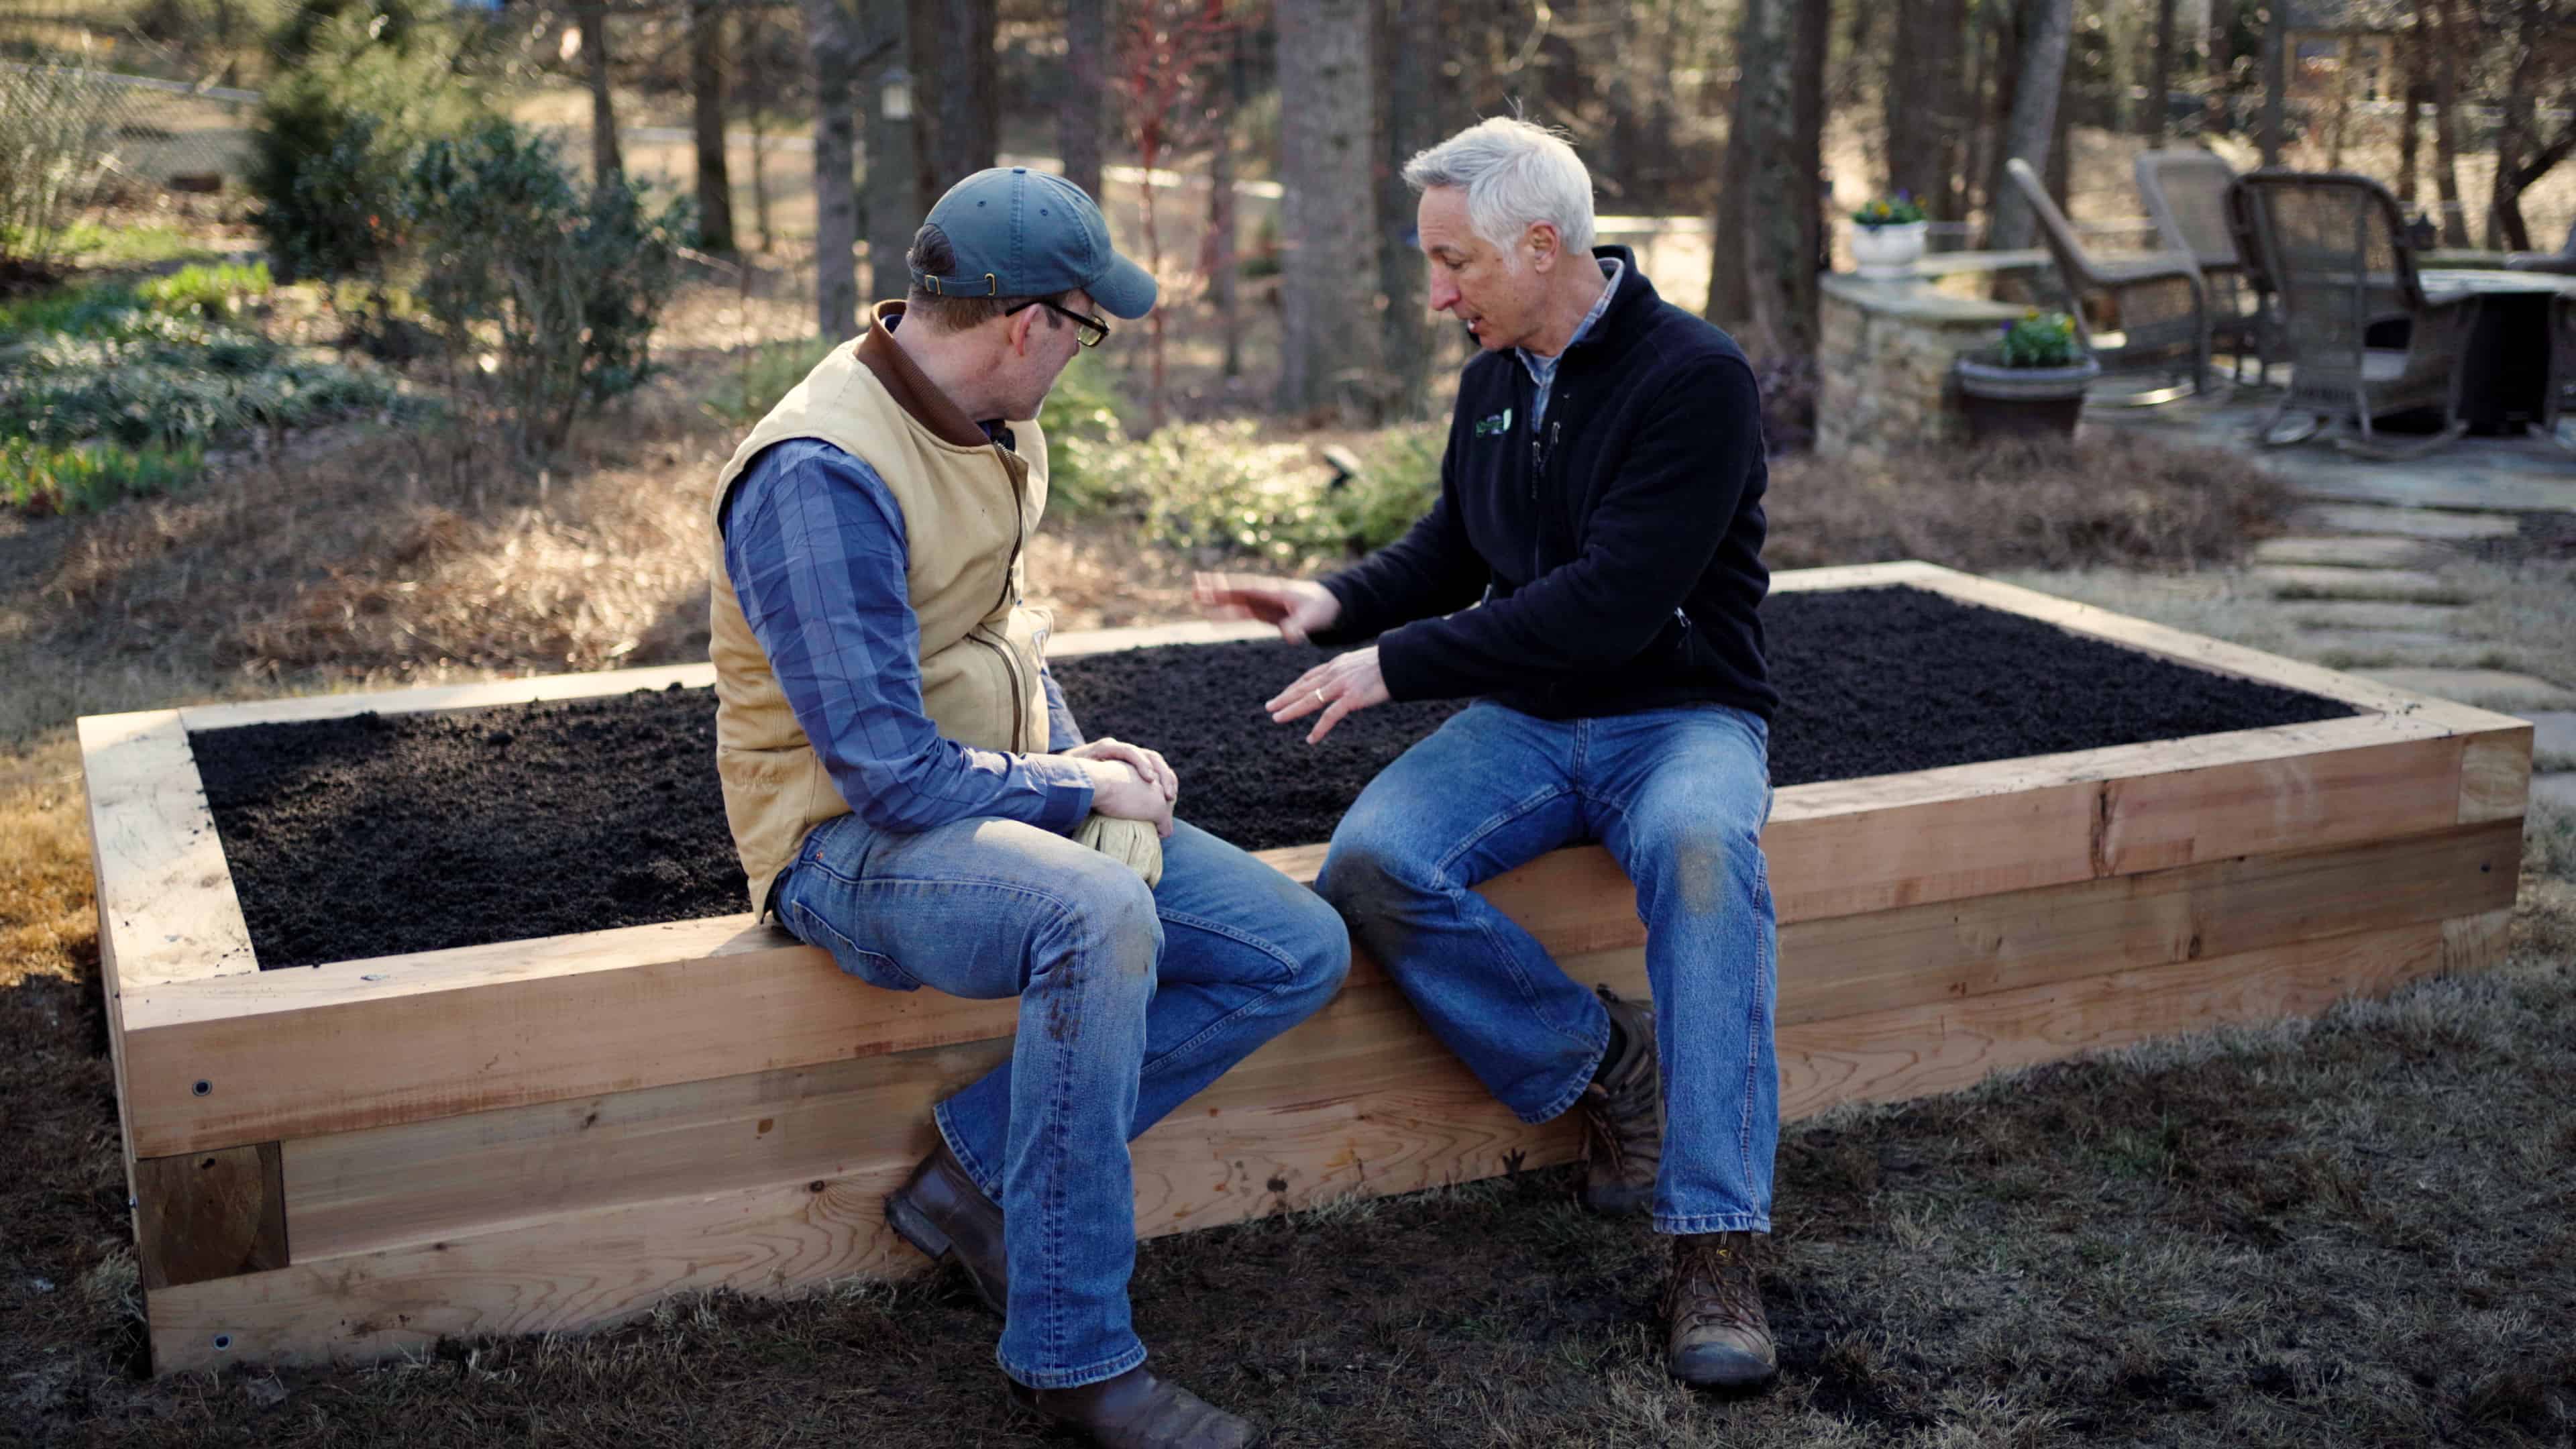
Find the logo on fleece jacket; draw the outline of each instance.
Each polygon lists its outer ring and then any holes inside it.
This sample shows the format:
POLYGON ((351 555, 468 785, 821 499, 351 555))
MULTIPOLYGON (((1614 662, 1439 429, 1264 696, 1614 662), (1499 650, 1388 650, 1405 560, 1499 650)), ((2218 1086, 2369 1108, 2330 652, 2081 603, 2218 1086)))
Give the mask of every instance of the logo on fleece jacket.
POLYGON ((1508 406, 1498 414, 1479 420, 1474 426, 1474 435, 1479 438, 1507 433, 1511 426, 1513 411, 1508 406))

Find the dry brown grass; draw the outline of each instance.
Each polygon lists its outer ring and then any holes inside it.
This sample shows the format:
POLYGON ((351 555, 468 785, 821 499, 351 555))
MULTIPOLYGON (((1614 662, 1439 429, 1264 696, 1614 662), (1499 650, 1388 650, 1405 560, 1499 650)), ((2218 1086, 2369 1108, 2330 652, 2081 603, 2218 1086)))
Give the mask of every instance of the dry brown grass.
POLYGON ((1805 455, 1774 461, 1765 504, 1770 526, 1764 558, 1775 569, 1915 557, 1963 569, 2116 567, 2173 573, 2235 562, 2260 538, 2277 531, 2289 498, 2284 485, 2239 456, 2214 449, 2177 447, 2105 428, 2072 441, 2010 442, 1975 450, 1926 448, 1867 464, 1805 455))

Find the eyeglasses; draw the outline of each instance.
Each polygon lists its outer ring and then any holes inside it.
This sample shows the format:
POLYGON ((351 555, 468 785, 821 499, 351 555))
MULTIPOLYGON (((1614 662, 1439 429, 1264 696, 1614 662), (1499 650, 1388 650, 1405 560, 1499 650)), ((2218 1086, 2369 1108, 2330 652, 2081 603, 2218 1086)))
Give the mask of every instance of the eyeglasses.
POLYGON ((1008 316, 1032 306, 1042 306, 1072 321, 1078 329, 1078 344, 1085 348, 1096 348, 1110 335, 1111 327, 1107 321, 1099 317, 1073 311, 1051 300, 1040 298, 1032 298, 1007 309, 1004 315, 1008 316))

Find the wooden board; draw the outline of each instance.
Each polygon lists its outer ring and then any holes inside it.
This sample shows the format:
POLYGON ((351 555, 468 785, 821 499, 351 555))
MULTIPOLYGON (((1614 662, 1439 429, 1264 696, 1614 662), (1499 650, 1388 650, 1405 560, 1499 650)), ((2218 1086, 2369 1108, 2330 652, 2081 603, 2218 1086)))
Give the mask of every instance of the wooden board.
MULTIPOLYGON (((511 1183, 504 1215, 534 1216, 795 1177, 827 1177, 928 1150, 927 1109, 999 1060, 1008 1040, 996 1039, 311 1137, 286 1143, 285 1185, 301 1253, 329 1255, 460 1233, 493 1218, 490 1183, 511 1183)), ((2507 823, 2348 848, 2223 861, 2163 873, 1792 925, 1782 932, 1778 1020, 1784 1027, 1981 996, 2102 974, 2427 923, 2469 911, 2511 907, 2520 832, 2507 823)), ((1370 1071, 1421 1069, 1422 1082, 1386 1077, 1390 1091, 1431 1085, 1446 1054, 1375 965, 1365 963, 1336 1002, 1238 1067, 1211 1100, 1271 1101, 1323 1082, 1346 1090, 1370 1071)), ((1641 949, 1561 956, 1575 978, 1647 994, 1641 949)), ((843 980, 838 990, 864 1004, 891 994, 843 980)), ((1000 1011, 992 1023, 1007 1034, 1014 1018, 1000 1011)))
MULTIPOLYGON (((301 1261, 284 1269, 171 1288, 150 1296, 151 1337, 160 1370, 214 1366, 234 1357, 286 1363, 418 1348, 445 1334, 521 1333, 613 1322, 673 1293, 722 1287, 780 1293, 850 1275, 907 1271, 919 1262, 882 1228, 880 1202, 909 1164, 900 1158, 840 1175, 619 1205, 459 1236, 301 1261)), ((2312 1013, 2354 991, 2377 993, 2443 966, 2452 924, 2438 921, 2395 928, 1782 1029, 1783 1115, 1801 1116, 1843 1101, 1893 1099, 1967 1085, 1990 1073, 2209 1025, 2312 1013)), ((1566 1119, 1532 1129, 1508 1117, 1452 1063, 1408 1053, 1381 1066, 1402 1082, 1379 1082, 1362 1069, 1343 1093, 1324 1088, 1301 1066, 1274 1080, 1257 1057, 1136 1144, 1140 1232, 1150 1235, 1320 1202, 1348 1191, 1400 1191, 1566 1159, 1574 1148, 1566 1119)))
MULTIPOLYGON (((856 1055, 991 1038, 1010 1031, 1010 1002, 973 1003, 927 991, 857 999, 817 951, 731 916, 184 983, 126 992, 127 1116, 138 1154, 156 1156, 804 1066, 856 1055), (529 1029, 548 1020, 584 1023, 574 1036, 529 1029)), ((1780 918, 1787 923, 2052 886, 2226 857, 2425 833, 2456 825, 2462 740, 2412 716, 2367 716, 2270 730, 1781 790, 1765 840, 1780 918)), ((1483 892, 1554 951, 1571 957, 1643 941, 1631 894, 1602 850, 1562 850, 1485 885, 1483 892)), ((1268 857, 1310 872, 1315 850, 1268 857)))
POLYGON ((102 940, 113 937, 122 988, 255 973, 256 963, 224 854, 197 772, 180 711, 164 710, 83 718, 78 725, 93 842, 102 940))
POLYGON ((167 1158, 148 1158, 137 1161, 133 1176, 143 1287, 153 1290, 285 1267, 290 1260, 280 1144, 267 1143, 167 1158))

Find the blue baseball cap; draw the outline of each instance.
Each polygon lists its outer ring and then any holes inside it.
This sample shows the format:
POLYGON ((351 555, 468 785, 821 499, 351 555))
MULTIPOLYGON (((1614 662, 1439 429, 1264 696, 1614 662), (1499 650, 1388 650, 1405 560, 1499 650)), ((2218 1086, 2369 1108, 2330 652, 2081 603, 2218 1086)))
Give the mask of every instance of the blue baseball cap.
POLYGON ((933 207, 924 221, 941 229, 955 250, 956 269, 946 277, 912 271, 912 285, 942 296, 1045 297, 1080 288, 1113 317, 1131 320, 1145 316, 1155 302, 1158 287, 1151 274, 1113 249, 1104 216, 1092 198, 1062 176, 1017 167, 980 170, 957 183, 933 207))

